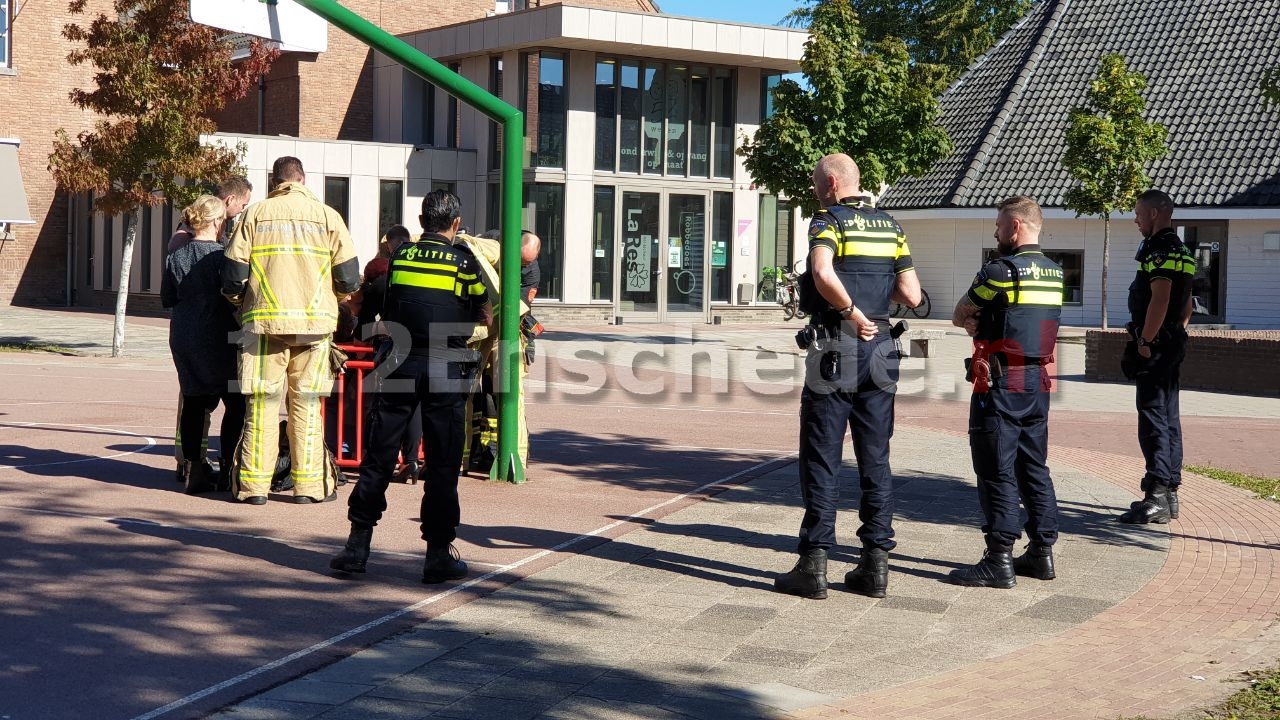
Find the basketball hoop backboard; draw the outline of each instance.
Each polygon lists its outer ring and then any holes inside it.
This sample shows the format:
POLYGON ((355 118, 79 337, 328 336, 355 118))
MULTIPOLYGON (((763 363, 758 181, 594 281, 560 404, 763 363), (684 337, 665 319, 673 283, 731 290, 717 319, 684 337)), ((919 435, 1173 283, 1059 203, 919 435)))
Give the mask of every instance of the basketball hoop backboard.
POLYGON ((323 18, 291 0, 190 0, 190 16, 192 21, 228 31, 272 40, 280 44, 282 50, 306 52, 323 52, 327 50, 327 33, 329 23, 323 18))

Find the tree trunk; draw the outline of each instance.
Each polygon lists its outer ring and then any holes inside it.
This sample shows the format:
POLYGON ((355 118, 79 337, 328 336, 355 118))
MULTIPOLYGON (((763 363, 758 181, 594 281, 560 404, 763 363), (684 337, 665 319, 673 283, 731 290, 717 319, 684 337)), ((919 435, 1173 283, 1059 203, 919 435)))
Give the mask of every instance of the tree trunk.
POLYGON ((1101 328, 1104 330, 1108 329, 1107 290, 1107 286, 1109 263, 1109 215, 1104 215, 1104 237, 1102 261, 1101 288, 1101 328))
POLYGON ((117 357, 121 355, 125 331, 125 321, 133 256, 133 252, 137 231, 140 224, 141 207, 124 214, 124 241, 122 251, 118 287, 112 348, 112 357, 117 357))

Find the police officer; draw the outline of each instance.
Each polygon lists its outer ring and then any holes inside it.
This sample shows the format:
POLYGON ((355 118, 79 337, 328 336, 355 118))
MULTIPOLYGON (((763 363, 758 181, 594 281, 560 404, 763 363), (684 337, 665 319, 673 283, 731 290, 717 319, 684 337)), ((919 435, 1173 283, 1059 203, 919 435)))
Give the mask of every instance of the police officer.
POLYGON ((1001 257, 983 266, 953 312, 953 324, 966 329, 975 339, 970 371, 974 386, 970 404, 969 435, 987 550, 979 563, 950 572, 949 580, 958 585, 1011 588, 1016 584, 1015 574, 1051 581, 1055 576, 1052 549, 1058 535, 1056 495, 1047 464, 1050 375, 1048 366, 1053 360, 1063 295, 1063 270, 1040 251, 1039 235, 1043 220, 1041 207, 1030 197, 1014 196, 998 204, 995 237, 1001 257), (1031 542, 1024 554, 1014 559, 1011 550, 1021 534, 1019 499, 1027 513, 1026 531, 1031 542))
POLYGON ((1145 461, 1145 474, 1140 484, 1145 496, 1118 519, 1126 523, 1164 523, 1178 516, 1178 489, 1181 483, 1182 445, 1179 405, 1180 365, 1185 355, 1187 340, 1186 327, 1192 312, 1191 288, 1197 264, 1189 249, 1172 229, 1173 202, 1166 193, 1152 189, 1140 195, 1135 208, 1135 221, 1144 238, 1137 254, 1138 270, 1129 290, 1128 305, 1132 317, 1128 327, 1133 338, 1126 349, 1126 373, 1135 381, 1139 442, 1145 461))
POLYGON ((826 555, 835 542, 836 505, 839 493, 838 478, 846 429, 851 429, 860 477, 861 495, 859 537, 863 545, 859 566, 845 575, 847 590, 873 597, 885 597, 888 578, 887 553, 894 548, 892 478, 889 462, 889 443, 893 427, 898 355, 888 332, 890 299, 913 307, 920 303, 920 290, 903 230, 891 216, 875 207, 861 191, 859 168, 847 154, 833 154, 820 159, 813 173, 816 196, 825 209, 815 214, 809 226, 809 266, 816 288, 829 307, 812 318, 810 335, 816 339, 807 349, 805 386, 801 397, 799 466, 804 513, 799 535, 799 560, 792 570, 775 578, 777 591, 817 599, 827 597, 826 555))
POLYGON ((465 346, 477 323, 492 324, 492 310, 473 255, 465 246, 454 242, 460 226, 460 202, 454 194, 439 189, 423 198, 421 221, 425 232, 418 242, 401 244, 392 255, 382 316, 395 338, 397 323, 412 339, 411 349, 384 343, 396 357, 390 361, 393 368, 368 413, 366 425, 368 447, 360 468, 360 479, 349 500, 350 535, 343 550, 330 560, 330 568, 346 572, 365 572, 373 529, 386 509, 386 491, 394 469, 404 426, 416 406, 421 408, 424 432, 424 492, 419 513, 422 536, 427 545, 422 581, 429 584, 466 577, 467 567, 452 548, 460 518, 458 484, 464 437, 464 403, 475 366, 474 354, 465 346))

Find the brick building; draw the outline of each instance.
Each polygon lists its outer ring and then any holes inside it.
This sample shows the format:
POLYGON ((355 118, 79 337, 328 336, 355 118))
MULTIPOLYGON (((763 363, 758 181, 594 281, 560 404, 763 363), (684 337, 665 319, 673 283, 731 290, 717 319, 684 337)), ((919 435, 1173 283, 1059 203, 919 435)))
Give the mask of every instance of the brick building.
MULTIPOLYGON (((24 217, 0 217, 0 303, 104 305, 112 303, 119 258, 112 256, 112 241, 118 242, 120 225, 93 215, 83 197, 74 202, 57 189, 47 167, 56 128, 65 128, 70 135, 92 128, 95 117, 72 106, 67 97, 71 89, 92 87, 92 67, 73 67, 65 60, 74 45, 60 36, 63 25, 72 20, 65 0, 23 3, 0 0, 0 196, 0 211, 9 215, 19 188, 23 188, 31 223, 24 217), (86 246, 72 246, 82 236, 91 239, 86 246), (16 155, 17 172, 5 159, 16 155)), ((286 53, 276 62, 260 93, 253 93, 226 109, 216 121, 227 132, 369 142, 373 139, 372 53, 365 45, 332 28, 325 53, 286 53)), ((402 0, 351 0, 343 5, 392 33, 403 33, 480 18, 529 5, 551 5, 557 0, 429 0, 413 3, 402 0)), ((130 306, 143 310, 158 289, 158 263, 153 256, 172 227, 173 210, 156 208, 144 218, 144 236, 139 237, 132 291, 142 296, 130 306)), ((582 4, 628 11, 657 12, 652 0, 579 0, 582 4)), ((112 12, 112 4, 104 0, 89 0, 84 18, 112 12)))

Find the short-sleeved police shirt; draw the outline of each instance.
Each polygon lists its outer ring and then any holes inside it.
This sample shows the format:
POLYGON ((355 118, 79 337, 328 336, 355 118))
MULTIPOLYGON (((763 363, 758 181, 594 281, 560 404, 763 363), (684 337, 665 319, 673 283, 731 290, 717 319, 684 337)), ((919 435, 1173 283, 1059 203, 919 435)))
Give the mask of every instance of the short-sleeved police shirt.
POLYGON ((1135 256, 1138 266, 1135 278, 1129 289, 1128 306, 1134 323, 1145 324, 1146 312, 1151 300, 1151 281, 1162 278, 1172 282, 1164 324, 1169 325, 1180 323, 1182 311, 1191 293, 1191 283, 1196 271, 1197 263, 1189 250, 1172 228, 1165 228, 1145 239, 1135 256))

